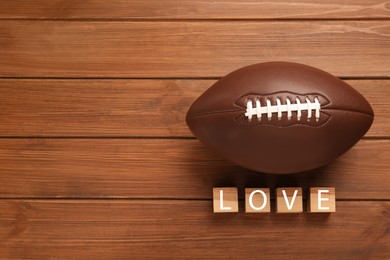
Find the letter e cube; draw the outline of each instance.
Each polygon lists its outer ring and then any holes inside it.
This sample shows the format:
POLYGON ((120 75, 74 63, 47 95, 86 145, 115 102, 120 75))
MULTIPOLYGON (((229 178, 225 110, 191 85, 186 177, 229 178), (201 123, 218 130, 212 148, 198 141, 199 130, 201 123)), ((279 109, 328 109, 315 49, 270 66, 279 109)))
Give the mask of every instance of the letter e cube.
POLYGON ((312 187, 314 188, 310 188, 310 193, 308 203, 308 211, 312 213, 324 213, 335 212, 336 210, 335 189, 334 187, 312 187))

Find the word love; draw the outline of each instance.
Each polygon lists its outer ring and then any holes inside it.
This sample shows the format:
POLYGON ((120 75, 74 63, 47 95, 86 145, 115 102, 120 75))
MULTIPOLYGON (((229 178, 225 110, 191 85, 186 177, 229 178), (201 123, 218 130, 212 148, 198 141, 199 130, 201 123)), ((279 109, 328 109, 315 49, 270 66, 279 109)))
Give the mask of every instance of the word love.
MULTIPOLYGON (((310 188, 307 208, 309 213, 324 213, 335 212, 335 188, 327 187, 315 187, 310 188)), ((302 188, 288 187, 290 188, 276 188, 276 213, 298 213, 303 212, 303 205, 302 188)), ((245 188, 245 213, 268 213, 271 211, 270 202, 270 188, 245 188)), ((214 213, 221 213, 238 212, 238 195, 237 188, 231 187, 226 188, 213 188, 213 201, 214 213)))

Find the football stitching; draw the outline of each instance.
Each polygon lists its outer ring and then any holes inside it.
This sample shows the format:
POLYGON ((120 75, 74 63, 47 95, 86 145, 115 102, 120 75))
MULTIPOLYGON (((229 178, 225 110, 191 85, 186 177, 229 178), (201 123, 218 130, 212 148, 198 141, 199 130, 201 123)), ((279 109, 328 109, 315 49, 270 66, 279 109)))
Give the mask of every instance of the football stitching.
POLYGON ((287 118, 290 122, 293 112, 297 112, 297 120, 300 121, 301 117, 302 111, 307 111, 308 115, 307 119, 312 119, 313 109, 315 112, 315 120, 319 122, 321 106, 317 95, 314 99, 314 102, 311 102, 307 96, 305 102, 301 102, 297 96, 295 100, 295 104, 291 103, 291 99, 289 97, 285 98, 286 105, 281 103, 281 98, 277 97, 276 100, 276 105, 271 103, 271 101, 268 97, 266 100, 266 105, 262 106, 260 101, 257 97, 253 108, 253 98, 247 99, 247 106, 245 115, 248 119, 249 123, 252 119, 255 115, 259 121, 262 119, 263 115, 267 115, 268 120, 271 120, 274 114, 277 114, 278 119, 280 120, 283 114, 287 112, 287 118))
MULTIPOLYGON (((313 125, 311 121, 307 123, 303 123, 300 119, 301 111, 300 106, 307 106, 308 108, 302 111, 308 111, 309 115, 308 119, 311 118, 311 111, 310 104, 310 100, 307 96, 317 96, 313 99, 318 103, 318 95, 326 101, 321 104, 322 108, 323 108, 330 103, 329 99, 324 96, 324 95, 317 92, 312 92, 303 94, 295 92, 289 91, 278 91, 265 94, 261 94, 253 92, 247 93, 243 95, 236 99, 235 105, 245 108, 245 106, 242 106, 237 102, 247 96, 253 96, 262 97, 267 99, 267 106, 263 106, 267 108, 268 120, 270 120, 270 115, 275 113, 268 113, 270 107, 278 106, 278 118, 281 119, 281 113, 287 112, 290 115, 289 122, 291 117, 292 112, 297 113, 297 117, 299 122, 292 122, 288 124, 283 124, 283 125, 274 123, 266 122, 259 120, 258 123, 250 123, 253 115, 254 115, 259 119, 258 115, 253 113, 251 110, 250 115, 247 115, 248 111, 248 103, 250 99, 252 105, 252 99, 248 98, 246 102, 247 102, 247 111, 244 115, 248 117, 249 123, 247 124, 240 122, 239 118, 243 117, 240 115, 235 117, 235 121, 241 125, 246 126, 251 126, 266 125, 284 128, 285 127, 298 126, 319 127, 324 125, 329 119, 330 115, 318 109, 318 118, 316 115, 316 120, 318 121, 320 113, 325 114, 329 117, 325 121, 318 124, 313 125), (298 103, 298 111, 290 111, 290 105, 287 106, 287 110, 282 112, 279 111, 280 101, 282 99, 279 95, 282 94, 292 95, 295 97, 287 97, 285 102, 292 100, 302 100, 299 98, 306 97, 306 103, 295 102, 297 103, 291 105, 293 108, 298 103), (277 105, 270 106, 270 98, 276 98, 277 105)), ((256 103, 255 110, 258 105, 262 106, 261 105, 256 103)), ((316 107, 314 105, 313 109, 316 107)), ((316 112, 317 115, 317 109, 316 112)))
POLYGON ((244 124, 239 121, 239 118, 243 116, 243 115, 236 116, 234 119, 236 122, 242 126, 247 127, 259 126, 260 125, 277 127, 278 128, 286 128, 296 126, 302 126, 316 128, 322 127, 328 123, 330 119, 331 115, 328 113, 321 111, 321 113, 325 114, 328 116, 325 121, 318 125, 313 125, 301 123, 305 121, 299 121, 299 123, 291 123, 286 125, 274 124, 273 124, 268 121, 263 122, 259 121, 256 123, 248 124, 244 124))

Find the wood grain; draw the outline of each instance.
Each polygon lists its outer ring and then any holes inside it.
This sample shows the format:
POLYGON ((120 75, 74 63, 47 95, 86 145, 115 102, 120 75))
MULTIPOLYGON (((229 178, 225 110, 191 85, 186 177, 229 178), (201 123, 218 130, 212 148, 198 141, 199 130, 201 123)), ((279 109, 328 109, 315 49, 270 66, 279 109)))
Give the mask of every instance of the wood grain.
POLYGON ((165 198, 212 199, 212 187, 239 187, 240 197, 243 198, 244 187, 304 187, 336 187, 337 199, 390 199, 389 187, 390 179, 390 140, 362 140, 351 150, 332 164, 309 173, 286 175, 271 175, 252 172, 233 165, 209 151, 196 140, 152 139, 8 139, 2 138, 0 144, 0 198, 165 198))
POLYGON ((167 259, 225 259, 228 254, 231 258, 254 259, 290 259, 294 258, 313 259, 388 259, 390 255, 390 232, 390 202, 337 201, 338 212, 330 214, 272 214, 212 214, 212 201, 94 201, 61 201, 1 200, 0 205, 0 257, 6 259, 81 259, 86 259, 92 256, 97 259, 148 259, 152 258, 167 259))
POLYGON ((295 19, 299 18, 326 19, 339 19, 356 18, 363 19, 386 18, 390 17, 390 6, 389 1, 379 0, 370 1, 360 0, 326 1, 304 0, 285 0, 276 2, 247 0, 243 1, 233 0, 220 0, 216 1, 202 0, 189 1, 177 0, 150 0, 146 1, 134 0, 113 0, 109 1, 97 0, 86 1, 38 0, 33 2, 25 0, 14 1, 10 0, 1 0, 0 5, 0 18, 5 19, 148 19, 266 19, 295 19))
POLYGON ((0 22, 0 77, 52 77, 103 78, 107 77, 146 78, 203 77, 219 77, 245 65, 272 60, 293 61, 311 65, 341 77, 390 77, 390 21, 325 21, 269 22, 243 21, 229 22, 223 21, 201 22, 115 22, 41 21, 7 21, 0 22))
POLYGON ((164 0, 97 0, 81 1, 59 0, 0 0, 0 259, 143 259, 147 258, 184 259, 238 259, 390 259, 390 102, 390 0, 320 0, 284 0, 275 2, 251 0, 164 0), (242 66, 272 60, 294 61, 314 66, 346 79, 368 99, 375 111, 375 121, 366 138, 334 163, 312 172, 285 176, 261 174, 239 168, 210 152, 192 137, 185 124, 184 117, 189 105, 218 78, 242 66), (271 200, 272 212, 263 214, 244 214, 244 187, 269 187, 274 198, 276 187, 302 187, 306 199, 309 187, 336 187, 337 212, 330 214, 275 214, 275 201, 271 200), (213 214, 212 187, 239 187, 240 214, 213 214))
MULTIPOLYGON (((117 137, 140 136, 157 137, 188 137, 192 136, 185 123, 185 115, 191 103, 216 81, 214 80, 62 80, 0 79, 0 136, 77 136, 90 137, 94 136, 117 137)), ((375 112, 375 122, 366 136, 373 137, 390 137, 390 104, 388 100, 390 93, 390 80, 348 80, 347 82, 364 95, 372 105, 375 112)))

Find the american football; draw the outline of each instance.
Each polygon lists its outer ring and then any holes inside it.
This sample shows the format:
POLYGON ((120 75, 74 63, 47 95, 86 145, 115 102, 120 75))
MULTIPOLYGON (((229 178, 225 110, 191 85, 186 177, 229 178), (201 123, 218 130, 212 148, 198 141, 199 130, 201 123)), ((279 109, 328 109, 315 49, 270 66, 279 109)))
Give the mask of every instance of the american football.
POLYGON ((281 174, 294 173, 306 171, 320 167, 333 161, 347 151, 364 136, 372 124, 374 116, 373 110, 367 100, 357 91, 345 82, 326 72, 306 65, 287 62, 268 62, 248 66, 237 70, 223 77, 200 96, 191 106, 186 117, 187 125, 192 132, 203 144, 223 157, 242 167, 259 172, 281 174))

